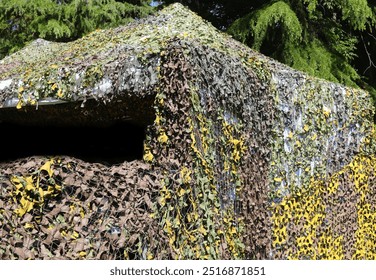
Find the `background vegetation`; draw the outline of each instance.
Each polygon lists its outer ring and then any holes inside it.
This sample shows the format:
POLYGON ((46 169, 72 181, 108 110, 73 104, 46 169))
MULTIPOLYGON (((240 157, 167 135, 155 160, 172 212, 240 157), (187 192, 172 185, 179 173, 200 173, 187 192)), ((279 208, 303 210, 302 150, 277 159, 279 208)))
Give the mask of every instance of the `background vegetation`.
POLYGON ((96 29, 101 28, 113 27, 127 23, 136 18, 140 18, 152 12, 153 8, 149 6, 147 0, 134 0, 126 1, 104 0, 2 0, 0 2, 0 58, 21 48, 28 42, 38 38, 64 42, 74 40, 96 29))

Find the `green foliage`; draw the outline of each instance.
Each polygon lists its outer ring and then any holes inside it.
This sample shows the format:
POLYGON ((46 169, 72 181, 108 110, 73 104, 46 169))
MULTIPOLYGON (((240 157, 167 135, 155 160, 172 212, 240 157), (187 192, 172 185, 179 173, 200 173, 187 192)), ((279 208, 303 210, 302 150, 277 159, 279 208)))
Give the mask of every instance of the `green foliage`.
POLYGON ((371 7, 367 0, 327 0, 323 1, 313 0, 303 0, 304 3, 308 12, 309 17, 312 19, 317 19, 317 13, 321 10, 328 12, 332 16, 337 17, 336 13, 339 13, 342 21, 346 22, 355 30, 362 30, 366 29, 367 25, 374 17, 371 7))
POLYGON ((340 10, 342 14, 342 20, 347 21, 351 26, 355 30, 365 30, 370 20, 375 20, 375 16, 374 16, 371 8, 369 5, 367 0, 337 0, 334 4, 336 8, 340 10))
POLYGON ((96 29, 111 27, 127 23, 135 18, 143 17, 152 12, 153 8, 149 7, 145 1, 133 1, 130 3, 124 1, 106 0, 73 0, 69 1, 35 0, 31 1, 25 0, 2 0, 0 3, 0 58, 21 48, 28 42, 37 38, 41 38, 54 41, 68 41, 76 39, 96 29))
POLYGON ((306 72, 311 75, 347 85, 356 86, 355 81, 360 78, 358 74, 352 66, 338 55, 332 52, 318 39, 315 39, 310 42, 303 45, 298 48, 293 44, 288 46, 283 54, 283 60, 294 68, 306 72))
POLYGON ((362 77, 353 64, 359 53, 360 32, 372 32, 372 28, 376 27, 376 16, 368 0, 347 0, 343 1, 337 0, 297 0, 279 1, 267 1, 262 5, 254 6, 253 10, 246 15, 234 21, 227 31, 237 39, 247 44, 253 48, 273 57, 286 64, 315 76, 353 86, 364 84, 362 77))
POLYGON ((289 44, 297 43, 301 41, 302 37, 302 27, 296 15, 289 5, 282 1, 278 1, 260 10, 257 10, 250 20, 250 28, 254 39, 253 46, 255 49, 259 50, 261 46, 263 41, 266 37, 269 29, 277 26, 282 24, 283 41, 289 44))
POLYGON ((344 58, 348 62, 353 60, 356 56, 356 44, 358 43, 358 39, 354 36, 345 32, 338 26, 334 26, 324 31, 325 40, 329 43, 328 46, 333 52, 338 54, 344 58))

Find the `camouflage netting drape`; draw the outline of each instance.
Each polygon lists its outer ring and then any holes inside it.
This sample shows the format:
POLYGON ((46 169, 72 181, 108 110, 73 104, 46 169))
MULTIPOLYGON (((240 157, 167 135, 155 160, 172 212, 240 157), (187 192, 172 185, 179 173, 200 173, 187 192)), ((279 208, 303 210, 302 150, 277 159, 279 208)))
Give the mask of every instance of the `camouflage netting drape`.
POLYGON ((76 159, 65 157, 50 159, 34 157, 7 164, 6 168, 2 169, 1 202, 1 258, 34 259, 101 259, 146 258, 148 246, 158 246, 148 242, 153 240, 153 236, 161 234, 157 222, 150 217, 153 207, 152 201, 158 196, 158 172, 151 172, 148 164, 135 161, 110 168, 99 164, 89 164, 76 159), (4 178, 10 178, 11 185, 3 182, 4 178))
POLYGON ((0 62, 0 122, 27 122, 90 123, 129 119, 147 125, 143 159, 111 166, 90 163, 65 155, 30 157, 0 164, 0 258, 7 259, 376 259, 375 131, 372 122, 374 111, 367 92, 313 78, 278 63, 251 50, 219 31, 179 4, 174 4, 156 15, 116 29, 99 30, 75 42, 60 44, 38 41, 0 62), (64 120, 58 119, 64 112, 64 120))

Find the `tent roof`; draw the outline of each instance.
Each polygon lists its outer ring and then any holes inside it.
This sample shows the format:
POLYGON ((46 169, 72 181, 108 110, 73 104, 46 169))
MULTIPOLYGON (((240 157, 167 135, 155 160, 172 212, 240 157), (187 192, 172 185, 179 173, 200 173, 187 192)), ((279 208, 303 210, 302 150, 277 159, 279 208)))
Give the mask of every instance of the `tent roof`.
POLYGON ((34 105, 57 104, 63 102, 75 100, 85 100, 91 98, 107 100, 122 94, 135 94, 141 97, 152 94, 152 89, 158 81, 157 68, 159 64, 159 57, 163 54, 163 50, 168 41, 176 37, 186 40, 228 51, 229 36, 216 30, 212 25, 204 21, 194 13, 179 4, 175 4, 166 8, 155 15, 115 29, 97 30, 78 40, 66 43, 49 42, 42 39, 37 39, 21 50, 3 59, 0 63, 0 108, 15 107, 19 108, 26 105, 34 105))

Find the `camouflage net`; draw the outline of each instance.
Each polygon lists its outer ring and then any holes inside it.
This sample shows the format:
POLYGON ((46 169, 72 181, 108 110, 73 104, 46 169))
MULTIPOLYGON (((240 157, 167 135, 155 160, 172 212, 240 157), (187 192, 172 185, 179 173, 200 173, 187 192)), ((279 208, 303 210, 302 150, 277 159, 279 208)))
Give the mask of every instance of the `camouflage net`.
POLYGON ((0 259, 122 259, 126 258, 137 259, 154 257, 148 254, 149 249, 155 247, 153 251, 157 252, 158 244, 153 243, 154 236, 159 235, 157 222, 150 217, 153 211, 153 203, 158 195, 158 172, 151 172, 148 164, 135 161, 116 166, 109 167, 99 164, 89 164, 73 158, 67 157, 46 159, 32 157, 2 166, 2 172, 0 194, 0 237, 0 259), (15 175, 14 170, 18 171, 15 175))
POLYGON ((268 135, 267 130, 270 126, 271 98, 262 90, 263 78, 247 70, 241 62, 231 59, 227 67, 219 67, 227 58, 222 54, 197 44, 193 45, 177 40, 170 43, 163 58, 161 73, 162 86, 156 97, 156 117, 155 126, 151 131, 151 142, 146 144, 145 158, 164 170, 165 176, 156 213, 173 249, 171 257, 185 259, 189 258, 212 259, 224 258, 265 257, 267 245, 261 241, 267 239, 268 217, 266 210, 266 191, 263 187, 267 180, 268 135), (243 181, 256 182, 253 189, 246 190, 243 181), (245 235, 246 231, 255 233, 251 238, 245 235), (258 216, 248 215, 251 211, 258 211, 258 216), (264 168, 265 172, 251 172, 264 168), (253 155, 248 152, 251 147, 253 155), (259 131, 254 134, 250 131, 259 131), (256 122, 263 124, 257 126, 256 122))
POLYGON ((375 233, 376 211, 375 205, 376 191, 375 169, 376 157, 359 156, 341 170, 333 175, 326 181, 313 181, 295 194, 284 198, 281 203, 273 205, 272 209, 273 233, 273 252, 276 258, 303 259, 376 259, 376 237, 375 233))
MULTIPOLYGON (((110 167, 86 163, 70 157, 32 158, 1 164, 0 235, 0 252, 3 259, 55 259, 312 259, 374 259, 376 250, 375 239, 375 133, 372 122, 374 112, 368 93, 309 77, 256 53, 221 33, 180 5, 174 4, 155 16, 131 25, 108 31, 98 31, 79 42, 63 46, 63 53, 73 62, 81 56, 73 57, 72 47, 97 62, 82 66, 78 63, 67 66, 63 56, 44 72, 39 69, 36 75, 69 73, 69 83, 56 83, 42 85, 50 88, 36 97, 33 82, 46 83, 37 79, 19 87, 14 77, 20 66, 0 72, 2 78, 2 104, 15 100, 14 107, 20 107, 19 112, 30 110, 30 104, 52 95, 56 98, 62 84, 75 90, 60 92, 64 100, 97 100, 110 107, 118 101, 153 99, 152 111, 154 120, 147 128, 143 159, 110 167), (70 66, 87 76, 87 83, 70 72, 60 71, 70 66), (90 49, 99 47, 104 49, 96 54, 90 49), (81 49, 77 46, 88 41, 81 49), (122 53, 118 60, 113 58, 122 53)), ((11 57, 3 61, 8 66, 11 57)))

